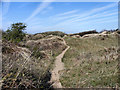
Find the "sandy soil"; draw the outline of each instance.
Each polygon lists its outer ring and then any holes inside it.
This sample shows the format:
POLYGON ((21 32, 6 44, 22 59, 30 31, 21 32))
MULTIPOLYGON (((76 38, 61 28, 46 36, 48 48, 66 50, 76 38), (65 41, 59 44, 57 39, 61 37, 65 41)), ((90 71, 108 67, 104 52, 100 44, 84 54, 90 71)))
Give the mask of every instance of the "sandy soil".
MULTIPOLYGON (((56 88, 62 88, 62 86, 59 80, 60 76, 58 72, 59 72, 59 71, 64 69, 64 62, 63 64, 62 59, 67 50, 71 47, 68 46, 67 47, 61 54, 57 56, 55 62, 55 66, 52 72, 51 78, 51 82, 53 82, 53 87, 56 88)), ((65 40, 64 43, 66 46, 65 40)))

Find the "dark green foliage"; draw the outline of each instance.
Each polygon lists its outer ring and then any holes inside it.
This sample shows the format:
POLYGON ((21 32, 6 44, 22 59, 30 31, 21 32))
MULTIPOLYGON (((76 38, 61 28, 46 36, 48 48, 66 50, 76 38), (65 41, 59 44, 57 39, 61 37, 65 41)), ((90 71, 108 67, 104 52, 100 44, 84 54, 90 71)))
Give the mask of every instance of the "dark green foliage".
POLYGON ((8 40, 14 42, 18 42, 22 41, 25 35, 24 31, 26 27, 27 26, 23 23, 14 23, 16 24, 12 24, 10 28, 5 32, 3 32, 3 39, 8 40))
POLYGON ((72 34, 69 35, 71 36, 78 35, 83 36, 87 34, 92 34, 99 33, 95 30, 91 30, 93 31, 87 31, 78 33, 72 34))

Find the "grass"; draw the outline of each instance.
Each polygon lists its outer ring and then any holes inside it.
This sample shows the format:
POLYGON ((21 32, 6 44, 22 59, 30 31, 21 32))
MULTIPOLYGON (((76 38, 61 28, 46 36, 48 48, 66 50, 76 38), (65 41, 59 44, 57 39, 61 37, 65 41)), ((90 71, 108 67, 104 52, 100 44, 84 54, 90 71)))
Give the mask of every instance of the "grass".
POLYGON ((64 62, 65 66, 66 69, 64 70, 62 75, 61 76, 60 80, 63 86, 66 87, 78 88, 79 87, 116 87, 116 86, 118 83, 118 77, 117 73, 118 71, 117 69, 118 61, 116 60, 117 56, 117 49, 118 45, 116 36, 114 35, 110 35, 106 37, 104 37, 103 36, 88 38, 82 38, 84 39, 78 38, 66 37, 65 39, 70 48, 66 53, 62 61, 64 62), (103 41, 102 37, 103 38, 105 39, 103 41))

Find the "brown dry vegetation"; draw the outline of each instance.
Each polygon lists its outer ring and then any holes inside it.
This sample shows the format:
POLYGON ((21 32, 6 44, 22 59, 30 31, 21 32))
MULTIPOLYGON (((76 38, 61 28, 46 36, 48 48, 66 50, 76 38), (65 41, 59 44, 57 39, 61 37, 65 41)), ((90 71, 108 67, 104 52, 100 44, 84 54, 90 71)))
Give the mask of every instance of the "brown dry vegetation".
POLYGON ((64 45, 63 40, 59 37, 53 36, 52 38, 35 40, 31 40, 24 42, 24 46, 26 47, 22 47, 15 44, 7 41, 3 41, 2 46, 3 46, 2 49, 3 55, 2 53, 3 71, 3 76, 2 74, 3 80, 2 78, 3 84, 2 88, 49 88, 50 86, 51 85, 47 82, 49 81, 51 76, 50 71, 52 68, 54 62, 55 56, 56 56, 63 51, 66 47, 66 45, 64 45))
POLYGON ((108 33, 104 34, 99 34, 95 31, 85 32, 76 34, 68 35, 64 33, 56 31, 57 32, 48 32, 31 35, 30 34, 26 34, 26 36, 22 42, 16 44, 8 41, 3 40, 2 47, 2 65, 3 69, 2 78, 3 85, 1 86, 4 88, 28 88, 26 89, 33 88, 48 88, 52 87, 51 83, 47 82, 51 80, 51 72, 54 66, 54 61, 56 57, 57 56, 64 50, 65 50, 67 46, 66 46, 64 41, 65 40, 67 44, 70 48, 65 54, 62 60, 65 65, 65 69, 61 71, 59 71, 60 77, 60 81, 63 87, 69 87, 73 88, 84 87, 114 87, 118 86, 119 82, 117 81, 119 80, 118 75, 118 59, 117 61, 118 55, 118 37, 117 39, 118 34, 113 32, 108 33), (62 38, 65 34, 66 35, 64 39, 62 38), (88 34, 90 35, 85 35, 88 34))
POLYGON ((70 48, 66 53, 63 59, 64 64, 66 69, 63 71, 61 71, 61 78, 60 80, 64 88, 65 87, 79 88, 82 87, 114 87, 118 86, 119 82, 118 81, 118 59, 117 61, 118 55, 118 51, 117 53, 118 47, 118 41, 117 34, 109 34, 107 35, 98 35, 94 37, 79 38, 67 37, 65 39, 70 48))

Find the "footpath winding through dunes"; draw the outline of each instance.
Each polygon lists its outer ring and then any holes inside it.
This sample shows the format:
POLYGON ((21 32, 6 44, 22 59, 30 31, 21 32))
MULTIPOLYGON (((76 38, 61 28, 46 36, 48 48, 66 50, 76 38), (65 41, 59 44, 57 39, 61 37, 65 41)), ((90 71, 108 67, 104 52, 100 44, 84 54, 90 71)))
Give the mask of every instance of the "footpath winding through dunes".
MULTIPOLYGON (((55 62, 55 66, 52 72, 51 78, 51 82, 53 82, 53 87, 56 88, 62 88, 62 86, 59 80, 60 77, 59 72, 59 71, 64 69, 64 62, 63 64, 62 59, 67 50, 71 47, 68 46, 67 47, 61 54, 57 56, 55 62)), ((66 44, 66 42, 64 41, 65 46, 66 44)))

